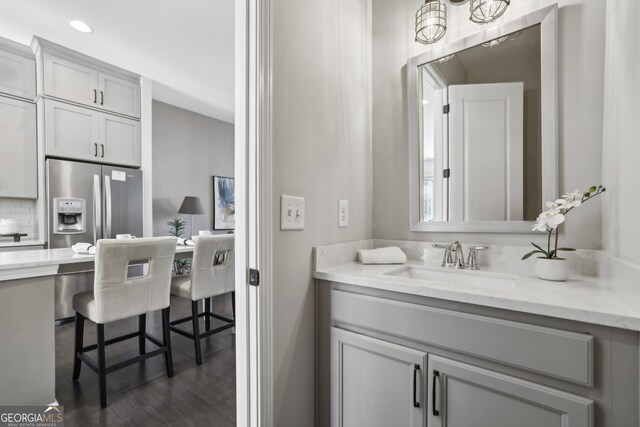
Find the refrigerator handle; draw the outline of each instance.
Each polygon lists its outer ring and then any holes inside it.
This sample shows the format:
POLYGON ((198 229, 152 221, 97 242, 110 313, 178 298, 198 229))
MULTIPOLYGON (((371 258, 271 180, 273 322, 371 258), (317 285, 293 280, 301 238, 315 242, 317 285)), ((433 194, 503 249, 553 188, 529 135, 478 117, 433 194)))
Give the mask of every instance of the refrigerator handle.
POLYGON ((105 238, 112 238, 111 231, 112 233, 112 208, 111 185, 111 181, 109 176, 105 174, 105 234, 105 238))
POLYGON ((94 239, 94 244, 97 244, 97 240, 102 237, 102 211, 101 202, 100 179, 100 175, 94 175, 93 190, 93 203, 94 239))

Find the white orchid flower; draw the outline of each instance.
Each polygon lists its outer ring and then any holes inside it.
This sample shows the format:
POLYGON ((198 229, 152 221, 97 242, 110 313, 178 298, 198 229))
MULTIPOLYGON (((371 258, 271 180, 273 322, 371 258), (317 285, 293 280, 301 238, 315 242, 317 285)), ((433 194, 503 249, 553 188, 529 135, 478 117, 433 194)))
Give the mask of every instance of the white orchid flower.
POLYGON ((561 224, 565 221, 565 216, 561 213, 559 207, 553 207, 547 211, 542 212, 536 219, 537 223, 533 229, 541 231, 546 231, 550 228, 551 229, 555 229, 561 224))
POLYGON ((562 207, 565 209, 569 209, 574 207, 578 207, 582 204, 583 193, 579 190, 573 190, 575 191, 562 195, 562 199, 558 201, 563 200, 562 207))
POLYGON ((552 212, 556 214, 561 212, 559 211, 561 211, 564 200, 563 199, 559 199, 555 201, 557 202, 546 202, 545 206, 546 205, 548 209, 546 212, 541 213, 541 215, 545 213, 550 213, 552 212))

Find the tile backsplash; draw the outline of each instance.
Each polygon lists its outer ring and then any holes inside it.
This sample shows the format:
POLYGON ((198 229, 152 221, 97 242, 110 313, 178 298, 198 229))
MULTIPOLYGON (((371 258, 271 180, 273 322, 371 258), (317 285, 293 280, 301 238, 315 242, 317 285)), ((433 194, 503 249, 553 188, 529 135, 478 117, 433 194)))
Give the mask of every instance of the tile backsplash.
POLYGON ((35 238, 35 200, 28 200, 14 199, 0 198, 0 219, 14 219, 20 224, 20 232, 28 234, 28 238, 35 238))

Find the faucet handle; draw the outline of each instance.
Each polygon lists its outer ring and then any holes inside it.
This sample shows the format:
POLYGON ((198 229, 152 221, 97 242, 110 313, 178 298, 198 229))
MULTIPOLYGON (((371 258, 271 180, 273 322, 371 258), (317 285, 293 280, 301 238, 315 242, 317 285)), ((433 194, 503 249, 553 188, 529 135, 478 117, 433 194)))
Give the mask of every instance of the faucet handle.
POLYGON ((451 244, 432 243, 432 248, 444 249, 444 255, 443 260, 441 265, 442 267, 453 266, 454 262, 451 253, 451 244))
POLYGON ((477 251, 486 251, 492 248, 489 246, 479 245, 481 246, 469 246, 469 253, 466 266, 467 269, 478 270, 479 268, 477 261, 477 251))

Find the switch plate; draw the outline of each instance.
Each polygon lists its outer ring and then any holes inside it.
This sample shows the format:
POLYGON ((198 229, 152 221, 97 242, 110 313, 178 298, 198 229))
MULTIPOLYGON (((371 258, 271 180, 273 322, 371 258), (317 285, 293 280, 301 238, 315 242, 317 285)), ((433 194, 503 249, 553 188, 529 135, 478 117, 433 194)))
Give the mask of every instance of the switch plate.
POLYGON ((338 222, 338 226, 341 228, 348 227, 349 223, 349 204, 348 200, 339 200, 338 222))
POLYGON ((303 230, 305 221, 305 199, 302 197, 291 196, 285 195, 281 195, 281 230, 303 230))

